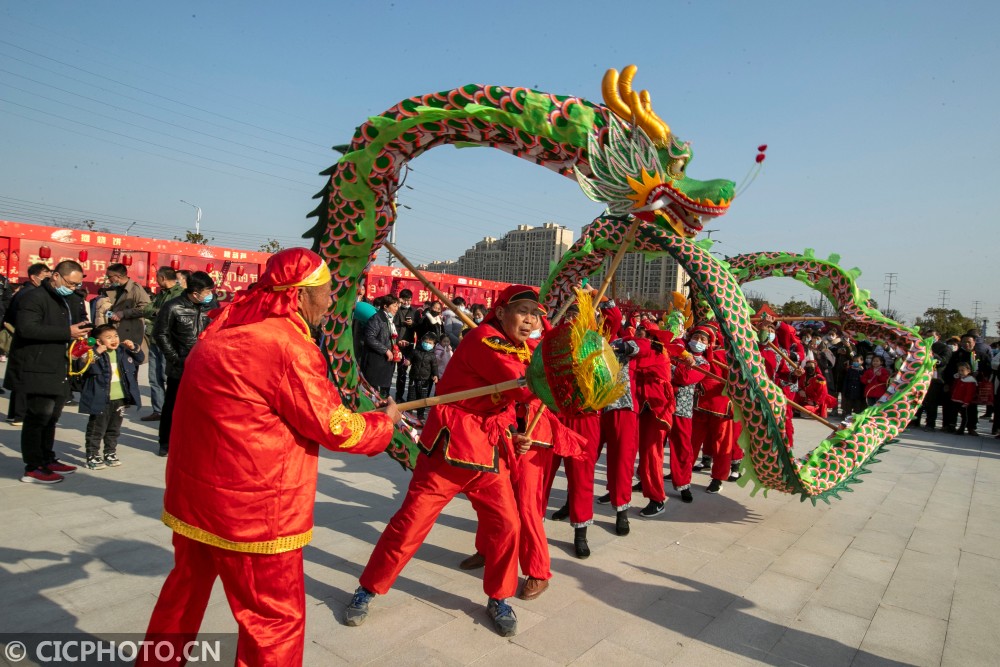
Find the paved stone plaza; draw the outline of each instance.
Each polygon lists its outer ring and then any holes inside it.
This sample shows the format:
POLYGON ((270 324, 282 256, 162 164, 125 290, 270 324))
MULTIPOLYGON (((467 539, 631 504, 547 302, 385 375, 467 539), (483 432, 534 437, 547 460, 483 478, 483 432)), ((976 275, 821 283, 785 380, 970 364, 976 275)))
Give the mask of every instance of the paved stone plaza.
MULTIPOLYGON (((370 619, 360 629, 342 626, 340 619, 379 533, 399 504, 410 475, 385 456, 370 458, 326 453, 321 457, 314 541, 304 550, 308 609, 306 663, 317 666, 356 663, 391 665, 810 665, 995 665, 1000 663, 1000 440, 908 432, 843 500, 816 506, 779 494, 751 497, 746 489, 727 483, 721 495, 704 494, 709 476, 695 475, 695 502, 689 506, 670 495, 664 515, 645 521, 636 515, 644 503, 637 492, 631 536, 615 536, 612 509, 599 505, 589 539, 594 555, 583 562, 572 557, 572 529, 567 523, 547 522, 554 574, 549 591, 533 602, 513 601, 519 618, 519 635, 505 640, 494 633, 486 616, 479 574, 460 571, 456 564, 472 550, 476 520, 467 500, 453 501, 390 594, 376 599, 370 619)), ((155 431, 131 413, 124 424, 119 468, 93 472, 82 469, 57 486, 20 484, 19 428, 0 423, 0 626, 3 632, 81 632, 94 634, 143 631, 162 582, 172 564, 171 532, 159 522, 165 460, 155 456, 155 431)), ((57 452, 66 461, 82 466, 84 417, 67 407, 57 435, 57 452)), ((202 630, 231 633, 236 627, 218 584, 202 630)), ((799 438, 810 447, 823 436, 822 426, 797 419, 799 438)), ((560 475, 549 513, 563 502, 566 479, 560 475)))

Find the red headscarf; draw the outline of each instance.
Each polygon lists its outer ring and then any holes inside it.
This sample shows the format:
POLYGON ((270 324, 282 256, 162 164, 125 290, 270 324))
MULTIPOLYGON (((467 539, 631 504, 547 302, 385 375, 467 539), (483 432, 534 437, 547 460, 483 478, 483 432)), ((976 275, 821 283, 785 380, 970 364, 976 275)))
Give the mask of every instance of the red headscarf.
POLYGON ((329 268, 319 255, 304 248, 290 248, 275 254, 268 261, 257 283, 249 290, 238 293, 231 303, 221 309, 202 336, 215 330, 255 323, 271 317, 290 318, 294 321, 302 320, 294 316, 298 314, 298 288, 325 285, 331 280, 329 268))

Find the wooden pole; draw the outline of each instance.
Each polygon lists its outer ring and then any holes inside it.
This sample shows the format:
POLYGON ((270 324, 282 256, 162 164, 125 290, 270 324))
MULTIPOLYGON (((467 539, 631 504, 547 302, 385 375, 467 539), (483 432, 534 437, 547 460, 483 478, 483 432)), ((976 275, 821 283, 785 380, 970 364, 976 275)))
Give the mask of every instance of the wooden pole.
POLYGON ((642 222, 637 216, 630 226, 627 232, 623 243, 619 248, 613 258, 608 271, 594 300, 594 304, 599 304, 601 300, 608 290, 615 273, 631 246, 634 242, 637 231, 642 222))
POLYGON ((424 408, 471 398, 500 393, 506 391, 526 387, 526 379, 522 378, 492 385, 435 396, 397 404, 396 407, 401 411, 406 411, 424 408))
POLYGON ((750 319, 754 322, 766 321, 803 322, 815 321, 830 322, 839 322, 844 318, 838 317, 828 317, 792 316, 779 316, 773 317, 757 317, 755 316, 750 319))
MULTIPOLYGON (((612 260, 607 273, 598 292, 594 298, 594 306, 599 307, 601 299, 605 294, 612 283, 615 273, 629 248, 634 242, 638 228, 642 221, 636 217, 628 230, 623 244, 620 246, 612 260)), ((550 320, 552 325, 556 325, 564 317, 570 306, 574 303, 574 299, 570 298, 561 306, 555 317, 550 320)))
POLYGON ((534 429, 540 420, 540 419, 547 408, 543 403, 535 414, 527 426, 524 435, 529 439, 534 429))
POLYGON ((412 273, 446 306, 469 328, 475 328, 476 324, 473 321, 467 314, 452 303, 450 299, 427 279, 395 246, 388 241, 384 241, 382 245, 394 256, 412 273))
MULTIPOLYGON (((804 407, 786 397, 787 403, 797 410, 809 417, 825 425, 835 431, 840 428, 831 422, 811 412, 804 407)), ((726 381, 723 377, 711 372, 696 365, 690 367, 708 376, 719 381, 725 383, 726 381)))

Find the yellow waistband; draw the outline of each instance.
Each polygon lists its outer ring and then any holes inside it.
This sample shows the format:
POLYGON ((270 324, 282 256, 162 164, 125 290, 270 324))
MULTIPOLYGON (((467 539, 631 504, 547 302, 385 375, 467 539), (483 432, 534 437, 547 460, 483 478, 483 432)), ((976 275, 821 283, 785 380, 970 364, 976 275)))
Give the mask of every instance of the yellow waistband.
POLYGON ((278 554, 302 548, 312 540, 312 529, 300 534, 281 537, 273 540, 254 542, 236 542, 224 539, 197 527, 191 525, 181 520, 164 510, 161 518, 163 522, 175 532, 190 539, 216 547, 238 552, 260 554, 278 554))

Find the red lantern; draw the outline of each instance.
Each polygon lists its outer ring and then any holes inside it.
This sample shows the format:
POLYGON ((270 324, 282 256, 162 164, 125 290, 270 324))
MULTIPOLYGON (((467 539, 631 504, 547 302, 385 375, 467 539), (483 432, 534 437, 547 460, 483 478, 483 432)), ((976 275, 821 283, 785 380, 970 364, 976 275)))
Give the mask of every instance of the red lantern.
POLYGON ((238 265, 236 268, 236 274, 238 277, 242 277, 245 273, 245 267, 242 265, 238 265))
POLYGON ((171 268, 175 271, 179 270, 181 265, 180 260, 178 259, 172 259, 170 263, 171 268))
POLYGON ((78 254, 79 261, 82 262, 86 262, 88 258, 88 251, 86 250, 80 250, 78 254))
POLYGON ((121 262, 124 266, 128 267, 133 264, 133 257, 129 254, 125 254, 122 258, 121 262))
POLYGON ((215 268, 213 263, 209 262, 206 267, 206 272, 210 274, 214 271, 214 267, 215 268))
POLYGON ((47 260, 51 258, 51 248, 47 246, 43 245, 39 249, 39 258, 43 260, 47 260))

